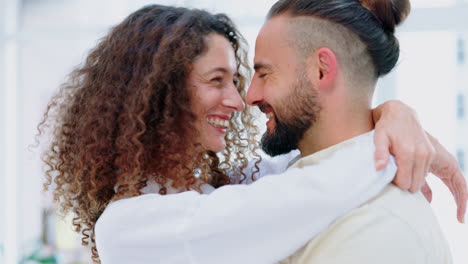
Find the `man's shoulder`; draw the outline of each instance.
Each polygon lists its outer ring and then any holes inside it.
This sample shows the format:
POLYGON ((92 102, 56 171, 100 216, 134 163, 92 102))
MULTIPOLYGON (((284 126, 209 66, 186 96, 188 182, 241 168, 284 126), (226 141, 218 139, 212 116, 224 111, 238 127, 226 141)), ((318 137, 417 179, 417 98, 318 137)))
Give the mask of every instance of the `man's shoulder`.
MULTIPOLYGON (((318 261, 325 261, 330 259, 346 261, 350 263, 363 260, 369 261, 387 257, 388 262, 381 263, 419 263, 423 260, 427 260, 431 263, 451 263, 450 251, 437 221, 429 205, 420 193, 413 194, 399 189, 392 185, 390 185, 376 197, 365 204, 338 219, 332 225, 313 240, 302 250, 301 259, 306 259, 318 261), (399 260, 397 256, 388 256, 387 252, 398 252, 404 258, 399 260)), ((309 262, 297 261, 293 263, 307 263, 309 262)))
POLYGON ((376 235, 394 237, 396 232, 403 232, 405 236, 416 236, 422 225, 427 227, 432 226, 438 227, 437 223, 431 209, 420 194, 413 194, 401 190, 391 184, 386 188, 377 196, 366 203, 340 218, 324 232, 336 236, 346 236, 346 238, 357 242, 357 237, 364 237, 368 234, 372 236, 376 235))
POLYGON ((392 217, 410 220, 417 220, 428 217, 432 219, 434 215, 432 210, 428 202, 420 192, 416 193, 411 193, 401 189, 390 183, 381 193, 360 207, 355 210, 358 212, 369 214, 375 214, 379 212, 385 212, 390 217, 392 217))
POLYGON ((380 231, 377 229, 385 229, 380 233, 391 237, 396 232, 405 232, 409 235, 419 237, 423 239, 429 238, 428 236, 433 236, 434 230, 440 230, 437 220, 429 204, 421 193, 412 193, 400 189, 392 184, 389 184, 380 194, 366 203, 352 211, 338 220, 331 228, 340 226, 340 229, 358 225, 366 226, 366 230, 370 233, 380 231), (384 230, 391 230, 391 233, 388 233, 384 230))
POLYGON ((445 241, 438 221, 430 205, 421 192, 411 193, 401 189, 390 183, 378 196, 351 212, 348 217, 358 219, 378 221, 381 228, 386 228, 393 229, 392 225, 398 222, 400 226, 406 226, 411 233, 426 242, 440 237, 441 241, 445 241))

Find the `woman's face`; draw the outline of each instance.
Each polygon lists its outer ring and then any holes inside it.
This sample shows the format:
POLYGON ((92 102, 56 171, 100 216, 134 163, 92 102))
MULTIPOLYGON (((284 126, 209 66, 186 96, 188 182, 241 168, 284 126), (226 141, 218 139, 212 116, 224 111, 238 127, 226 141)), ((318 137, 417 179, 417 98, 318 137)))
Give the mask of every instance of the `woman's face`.
POLYGON ((189 76, 188 82, 193 95, 192 102, 193 110, 197 117, 196 124, 200 137, 201 143, 205 149, 217 152, 221 151, 227 146, 224 138, 226 133, 229 128, 229 121, 234 111, 239 111, 243 110, 245 106, 235 84, 237 72, 236 61, 234 51, 228 40, 224 37, 218 34, 213 33, 206 37, 207 50, 194 61, 193 69, 189 76))

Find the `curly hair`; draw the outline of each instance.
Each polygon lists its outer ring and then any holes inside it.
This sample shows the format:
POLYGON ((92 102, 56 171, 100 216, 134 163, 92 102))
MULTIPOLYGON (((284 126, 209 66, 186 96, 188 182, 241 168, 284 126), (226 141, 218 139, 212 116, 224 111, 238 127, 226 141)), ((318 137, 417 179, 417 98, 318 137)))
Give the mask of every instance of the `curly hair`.
POLYGON ((75 69, 51 100, 38 127, 38 136, 50 133, 51 141, 44 152, 42 158, 46 165, 44 189, 53 188, 53 199, 62 215, 73 213, 73 225, 76 232, 81 232, 83 246, 91 246, 93 263, 100 263, 94 237, 94 225, 110 201, 141 195, 141 190, 151 179, 160 186, 160 194, 165 195, 169 183, 180 191, 199 190, 202 183, 208 183, 216 187, 244 182, 248 179, 254 180, 261 157, 257 154, 258 142, 254 139, 258 132, 253 123, 253 114, 248 106, 241 112, 236 112, 230 122, 230 128, 226 135, 226 149, 220 153, 204 150, 199 142, 193 142, 197 135, 194 123, 196 118, 191 107, 191 93, 188 88, 187 82, 194 60, 206 50, 206 35, 213 33, 220 34, 229 40, 235 52, 239 81, 237 85, 239 93, 244 97, 246 84, 251 74, 247 61, 246 43, 231 20, 224 14, 213 15, 203 10, 180 8, 157 5, 148 5, 133 13, 117 26, 92 49, 84 63, 75 69), (248 177, 245 171, 250 157, 255 161, 248 177), (185 153, 191 145, 200 154, 185 153))

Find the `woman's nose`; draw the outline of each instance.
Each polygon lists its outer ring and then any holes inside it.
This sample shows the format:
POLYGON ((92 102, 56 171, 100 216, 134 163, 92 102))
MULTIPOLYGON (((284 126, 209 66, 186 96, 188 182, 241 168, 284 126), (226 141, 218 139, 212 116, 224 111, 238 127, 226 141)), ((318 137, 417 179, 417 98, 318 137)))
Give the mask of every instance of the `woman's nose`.
POLYGON ((245 109, 245 103, 243 99, 238 91, 236 86, 232 85, 229 89, 223 101, 223 104, 228 107, 233 109, 235 111, 241 111, 245 109))

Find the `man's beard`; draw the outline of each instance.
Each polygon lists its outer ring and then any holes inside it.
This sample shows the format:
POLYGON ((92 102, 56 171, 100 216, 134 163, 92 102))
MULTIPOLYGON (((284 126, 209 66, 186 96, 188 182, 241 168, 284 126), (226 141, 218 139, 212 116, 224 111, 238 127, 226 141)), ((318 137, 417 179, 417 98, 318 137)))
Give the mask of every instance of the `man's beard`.
POLYGON ((293 93, 279 103, 274 115, 275 121, 275 126, 274 131, 266 131, 262 137, 261 142, 262 151, 271 156, 275 156, 288 153, 292 150, 297 149, 299 141, 302 139, 305 133, 316 121, 321 109, 320 105, 317 101, 317 96, 310 82, 304 74, 299 74, 298 82, 293 85, 293 93), (282 120, 278 117, 279 115, 282 120))

